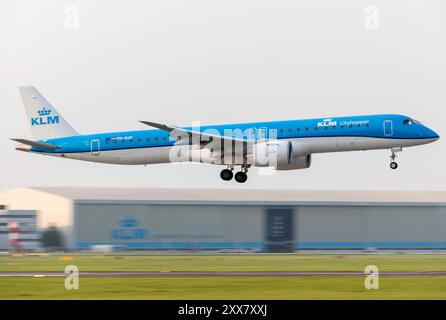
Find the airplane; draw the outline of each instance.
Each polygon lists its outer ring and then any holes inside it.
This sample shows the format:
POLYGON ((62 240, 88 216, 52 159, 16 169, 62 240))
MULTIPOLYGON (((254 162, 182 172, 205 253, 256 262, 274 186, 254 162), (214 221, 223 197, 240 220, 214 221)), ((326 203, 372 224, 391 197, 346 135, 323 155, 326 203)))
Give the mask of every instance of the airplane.
POLYGON ((248 178, 247 173, 250 167, 270 167, 276 170, 293 170, 310 168, 313 154, 335 152, 383 149, 389 149, 391 153, 390 169, 397 169, 396 154, 404 148, 432 143, 439 139, 438 134, 412 117, 396 114, 384 114, 295 120, 182 127, 147 121, 140 122, 155 129, 132 131, 102 133, 82 135, 75 131, 65 119, 34 87, 26 86, 19 89, 28 118, 34 140, 24 139, 10 139, 20 143, 16 150, 57 157, 101 163, 128 165, 147 165, 168 163, 197 162, 226 166, 219 175, 225 182, 234 179, 239 183, 245 183, 248 178), (241 168, 234 176, 234 170, 236 166, 241 168))

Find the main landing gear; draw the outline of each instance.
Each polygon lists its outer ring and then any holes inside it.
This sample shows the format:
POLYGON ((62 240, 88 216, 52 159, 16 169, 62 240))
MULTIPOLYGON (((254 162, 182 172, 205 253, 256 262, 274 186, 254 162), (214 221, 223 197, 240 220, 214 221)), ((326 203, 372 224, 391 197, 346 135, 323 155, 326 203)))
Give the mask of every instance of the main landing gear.
POLYGON ((225 181, 231 181, 234 175, 233 173, 234 167, 232 167, 228 166, 228 168, 221 171, 220 175, 221 179, 225 181))
POLYGON ((228 181, 232 180, 233 177, 235 177, 235 181, 239 183, 244 183, 246 182, 248 178, 247 174, 249 167, 244 165, 241 167, 241 171, 237 172, 235 175, 233 174, 234 166, 228 166, 228 168, 221 171, 220 176, 224 181, 228 181))
POLYGON ((390 168, 394 170, 398 168, 398 164, 397 163, 395 160, 397 157, 396 153, 402 151, 402 148, 392 148, 391 151, 391 157, 390 155, 391 160, 392 160, 390 164, 390 168))

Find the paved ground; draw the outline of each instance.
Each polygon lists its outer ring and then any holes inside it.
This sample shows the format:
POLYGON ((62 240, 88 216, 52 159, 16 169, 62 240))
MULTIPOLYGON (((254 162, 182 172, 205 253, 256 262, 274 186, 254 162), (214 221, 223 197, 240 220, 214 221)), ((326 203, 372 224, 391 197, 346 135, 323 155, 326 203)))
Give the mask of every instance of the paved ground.
MULTIPOLYGON (((360 272, 326 271, 302 271, 298 272, 80 272, 79 277, 108 278, 124 278, 128 277, 147 278, 152 278, 162 277, 166 278, 171 277, 294 277, 317 276, 331 277, 348 276, 364 276, 364 273, 360 272)), ((0 278, 23 277, 66 277, 68 274, 52 272, 0 272, 0 278)), ((379 276, 398 277, 446 277, 446 272, 380 272, 379 276)))

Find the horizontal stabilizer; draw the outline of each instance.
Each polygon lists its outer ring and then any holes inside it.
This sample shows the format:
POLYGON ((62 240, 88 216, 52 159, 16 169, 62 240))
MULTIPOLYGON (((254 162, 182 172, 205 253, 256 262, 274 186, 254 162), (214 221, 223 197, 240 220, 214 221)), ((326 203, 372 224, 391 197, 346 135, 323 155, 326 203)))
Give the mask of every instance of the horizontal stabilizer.
POLYGON ((43 149, 47 149, 56 150, 61 148, 61 147, 50 144, 40 142, 24 139, 10 139, 12 140, 26 145, 34 147, 43 149))

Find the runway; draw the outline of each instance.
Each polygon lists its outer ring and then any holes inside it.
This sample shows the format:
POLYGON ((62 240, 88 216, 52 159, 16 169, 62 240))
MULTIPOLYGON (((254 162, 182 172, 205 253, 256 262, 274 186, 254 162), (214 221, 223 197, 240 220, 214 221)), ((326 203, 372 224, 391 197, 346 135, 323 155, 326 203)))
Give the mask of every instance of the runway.
MULTIPOLYGON (((325 277, 330 277, 365 276, 364 272, 344 271, 309 271, 287 272, 249 272, 245 271, 237 272, 174 272, 164 271, 162 272, 79 272, 79 277, 104 278, 175 278, 226 277, 312 277, 316 276, 325 277)), ((39 278, 52 277, 50 278, 65 277, 69 275, 62 272, 0 272, 0 278, 26 278, 30 277, 39 278)), ((378 276, 389 277, 446 277, 446 271, 438 272, 380 272, 378 276)))

